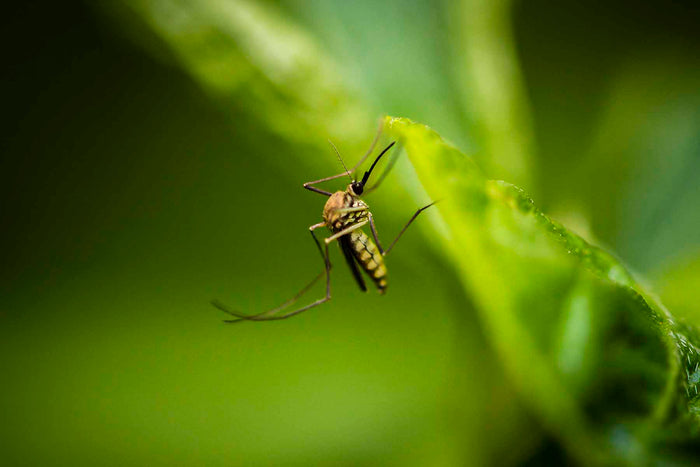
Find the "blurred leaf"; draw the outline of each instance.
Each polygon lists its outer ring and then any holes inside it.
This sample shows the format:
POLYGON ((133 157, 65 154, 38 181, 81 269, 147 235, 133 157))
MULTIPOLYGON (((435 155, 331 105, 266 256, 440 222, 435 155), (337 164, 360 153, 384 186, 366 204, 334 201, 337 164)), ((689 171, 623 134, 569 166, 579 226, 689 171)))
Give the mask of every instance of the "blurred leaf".
POLYGON ((700 245, 700 216, 695 215, 700 197, 698 143, 700 132, 699 94, 700 84, 697 24, 700 11, 686 2, 674 3, 651 2, 638 9, 632 1, 602 2, 595 6, 577 1, 552 2, 536 1, 515 3, 514 20, 517 49, 530 100, 537 140, 535 168, 540 191, 531 193, 539 206, 586 238, 609 246, 635 270, 651 275, 670 259, 680 257, 700 245))
POLYGON ((531 405, 550 432, 558 436, 570 454, 582 462, 635 461, 663 454, 674 459, 684 453, 667 450, 667 444, 693 440, 698 428, 698 390, 700 358, 695 331, 677 322, 655 298, 645 292, 615 257, 589 244, 540 212, 520 189, 505 182, 488 180, 473 162, 427 127, 403 118, 386 118, 387 132, 402 142, 424 186, 432 198, 443 200, 438 206, 448 230, 444 243, 463 283, 477 303, 486 331, 521 397, 531 405))
POLYGON ((700 217, 696 213, 700 197, 700 185, 697 180, 700 169, 700 97, 697 93, 700 77, 696 70, 686 71, 688 60, 683 56, 655 54, 638 56, 622 65, 616 74, 588 151, 576 170, 584 174, 577 180, 571 180, 588 199, 588 213, 596 233, 614 245, 619 254, 640 270, 650 271, 662 264, 665 259, 681 256, 700 245, 700 217))
POLYGON ((311 33, 322 46, 325 53, 341 66, 343 77, 356 88, 375 111, 376 115, 385 114, 405 115, 420 121, 430 121, 432 126, 464 147, 472 147, 475 135, 466 117, 475 110, 470 101, 459 99, 462 77, 455 74, 455 64, 462 65, 462 60, 455 56, 454 44, 450 37, 451 23, 455 16, 448 11, 445 4, 431 0, 414 0, 408 5, 402 0, 375 1, 371 0, 279 0, 280 7, 311 33))
POLYGON ((338 68, 309 34, 272 5, 241 0, 230 2, 219 0, 192 2, 157 0, 131 0, 122 4, 103 4, 110 13, 136 29, 146 27, 176 56, 182 66, 226 113, 235 108, 244 109, 271 131, 289 141, 327 149, 324 136, 352 144, 365 141, 372 128, 366 125, 374 120, 366 107, 344 80, 338 68))
POLYGON ((462 0, 451 5, 454 33, 452 37, 455 67, 460 78, 460 92, 465 110, 472 110, 484 147, 475 157, 487 173, 494 178, 511 180, 532 190, 537 190, 534 179, 533 154, 534 139, 528 102, 516 53, 511 22, 511 0, 462 0))

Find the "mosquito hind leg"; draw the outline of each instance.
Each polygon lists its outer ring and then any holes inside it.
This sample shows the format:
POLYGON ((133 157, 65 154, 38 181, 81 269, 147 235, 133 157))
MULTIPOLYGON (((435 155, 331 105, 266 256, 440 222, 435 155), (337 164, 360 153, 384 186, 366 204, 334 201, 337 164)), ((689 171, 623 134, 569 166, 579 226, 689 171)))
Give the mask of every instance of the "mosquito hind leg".
POLYGON ((314 279, 293 297, 285 302, 281 305, 275 308, 256 315, 246 315, 232 311, 220 302, 216 300, 212 301, 212 305, 224 312, 237 318, 233 319, 223 320, 227 323, 232 323, 247 320, 260 320, 265 316, 272 315, 288 307, 294 303, 310 289, 325 273, 325 269, 320 273, 314 279))
POLYGON ((253 315, 246 315, 232 311, 216 300, 212 302, 212 305, 224 312, 235 317, 235 319, 224 320, 225 323, 234 323, 244 321, 264 321, 284 319, 295 315, 326 302, 331 299, 330 280, 330 271, 332 266, 329 257, 328 245, 326 244, 324 251, 314 232, 314 229, 324 224, 320 223, 310 227, 310 231, 315 243, 323 258, 324 264, 324 270, 318 275, 306 286, 293 297, 277 307, 261 313, 253 315), (310 289, 324 274, 326 277, 326 293, 324 297, 315 301, 308 305, 296 310, 282 314, 277 314, 290 306, 294 303, 310 289))
POLYGON ((386 256, 392 249, 401 237, 411 224, 420 214, 422 212, 436 203, 438 201, 435 201, 417 210, 401 230, 399 233, 386 250, 383 249, 379 240, 376 228, 372 214, 368 212, 368 217, 371 231, 374 240, 382 256, 386 256))

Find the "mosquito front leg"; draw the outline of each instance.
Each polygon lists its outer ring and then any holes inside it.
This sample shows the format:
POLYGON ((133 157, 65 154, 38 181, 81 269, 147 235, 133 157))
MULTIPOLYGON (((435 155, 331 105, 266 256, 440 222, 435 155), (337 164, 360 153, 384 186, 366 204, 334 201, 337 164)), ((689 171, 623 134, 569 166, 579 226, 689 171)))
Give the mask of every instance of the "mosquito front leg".
POLYGON ((366 211, 369 209, 365 206, 360 206, 356 207, 344 208, 335 209, 334 212, 339 213, 346 213, 355 212, 366 211))
MULTIPOLYGON (((333 180, 342 177, 347 176, 352 179, 351 171, 348 171, 346 167, 346 171, 339 174, 334 175, 317 180, 309 182, 304 183, 304 188, 331 197, 332 193, 320 189, 313 186, 313 185, 327 181, 333 180)), ((329 139, 328 141, 334 150, 337 155, 339 160, 343 163, 343 167, 345 167, 339 152, 335 145, 329 139)), ((364 160, 363 158, 360 163, 364 160)), ((352 169, 355 170, 355 168, 352 169)))
MULTIPOLYGON (((304 183, 303 187, 308 190, 331 197, 332 193, 313 186, 314 185, 324 182, 347 176, 352 177, 352 175, 372 153, 381 135, 383 126, 383 119, 380 119, 377 132, 372 142, 370 147, 363 157, 356 163, 351 170, 347 170, 344 172, 317 180, 304 183)), ((329 139, 329 142, 337 154, 338 150, 329 139)))
POLYGON ((360 228, 367 224, 369 220, 364 220, 344 229, 341 231, 336 233, 330 237, 327 237, 325 240, 326 245, 340 237, 360 228))
POLYGON ((254 315, 245 315, 230 310, 221 303, 217 301, 211 302, 215 307, 227 313, 237 318, 223 321, 227 323, 234 323, 244 321, 258 321, 281 320, 295 315, 326 302, 331 299, 330 276, 331 265, 327 243, 323 249, 314 232, 315 229, 325 225, 323 222, 310 227, 310 232, 315 243, 323 258, 324 264, 324 270, 318 275, 305 287, 293 297, 281 305, 273 309, 254 315), (277 314, 287 308, 294 303, 312 287, 325 273, 326 277, 326 293, 324 297, 315 301, 308 305, 296 310, 281 315, 277 314))
POLYGON ((333 193, 314 187, 313 185, 346 176, 350 176, 350 172, 345 172, 321 179, 304 183, 303 186, 306 189, 330 197, 333 193))
POLYGON ((372 214, 368 211, 368 220, 373 237, 377 247, 383 256, 386 256, 396 244, 403 234, 411 224, 418 216, 422 212, 436 203, 435 201, 417 210, 402 229, 386 250, 383 249, 380 242, 378 237, 376 228, 372 214))

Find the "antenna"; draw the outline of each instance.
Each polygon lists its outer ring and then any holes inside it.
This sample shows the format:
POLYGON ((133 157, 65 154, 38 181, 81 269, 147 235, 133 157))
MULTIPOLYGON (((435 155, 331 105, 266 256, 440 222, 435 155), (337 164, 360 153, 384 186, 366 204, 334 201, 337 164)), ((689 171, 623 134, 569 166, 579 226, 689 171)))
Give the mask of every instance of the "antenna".
POLYGON ((371 173, 375 167, 380 158, 392 147, 393 147, 396 142, 397 141, 394 141, 385 148, 379 155, 375 160, 369 170, 365 173, 361 182, 362 185, 364 186, 367 182, 371 173))
POLYGON ((347 174, 351 181, 353 181, 352 177, 350 172, 345 165, 343 160, 338 150, 331 140, 329 138, 328 140, 329 144, 331 145, 335 152, 339 161, 340 161, 344 169, 346 174, 347 174))

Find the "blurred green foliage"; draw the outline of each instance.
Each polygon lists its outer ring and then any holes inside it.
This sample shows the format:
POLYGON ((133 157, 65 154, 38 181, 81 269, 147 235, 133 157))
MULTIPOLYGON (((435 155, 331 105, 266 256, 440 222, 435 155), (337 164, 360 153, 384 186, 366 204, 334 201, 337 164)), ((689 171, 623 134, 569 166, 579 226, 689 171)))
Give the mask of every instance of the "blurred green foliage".
POLYGON ((700 246, 700 143, 700 10, 691 2, 520 2, 472 0, 453 2, 130 0, 105 2, 17 5, 6 12, 2 30, 7 66, 1 205, 5 223, 0 288, 1 452, 7 465, 168 465, 177 464, 270 465, 349 464, 432 465, 645 462, 693 463, 697 455, 697 338, 693 325, 700 324, 696 295, 700 246), (322 268, 306 228, 319 220, 323 199, 301 189, 300 183, 340 171, 326 140, 331 137, 350 164, 369 146, 379 116, 388 114, 426 123, 437 132, 405 119, 391 120, 382 138, 398 138, 405 150, 382 188, 368 197, 382 238, 391 238, 417 207, 435 198, 443 201, 418 220, 388 259, 390 287, 386 296, 359 293, 336 255, 332 302, 288 321, 224 326, 208 301, 214 297, 251 314, 275 305, 292 295, 322 268))

